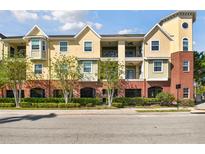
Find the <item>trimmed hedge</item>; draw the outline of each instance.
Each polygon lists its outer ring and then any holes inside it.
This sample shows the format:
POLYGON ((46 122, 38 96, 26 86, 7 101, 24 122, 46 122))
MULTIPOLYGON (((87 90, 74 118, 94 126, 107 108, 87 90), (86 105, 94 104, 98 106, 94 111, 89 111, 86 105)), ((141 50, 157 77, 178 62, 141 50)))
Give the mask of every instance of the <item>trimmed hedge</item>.
POLYGON ((120 103, 121 103, 125 106, 145 106, 157 104, 161 104, 160 103, 159 99, 155 98, 146 98, 138 97, 134 98, 122 97, 117 97, 119 98, 114 98, 113 102, 120 103))
POLYGON ((3 107, 9 108, 7 107, 15 107, 16 106, 15 103, 0 103, 0 107, 4 108, 3 107))
POLYGON ((123 103, 115 102, 113 102, 112 105, 113 107, 122 108, 124 107, 123 103))
POLYGON ((195 105, 195 101, 192 99, 183 99, 179 101, 179 106, 190 107, 194 107, 195 105))

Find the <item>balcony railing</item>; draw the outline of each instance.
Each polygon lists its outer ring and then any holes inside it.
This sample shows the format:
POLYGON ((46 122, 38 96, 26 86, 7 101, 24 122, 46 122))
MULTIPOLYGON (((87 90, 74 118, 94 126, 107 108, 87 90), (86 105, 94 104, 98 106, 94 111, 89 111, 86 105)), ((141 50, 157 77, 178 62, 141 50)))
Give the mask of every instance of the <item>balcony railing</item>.
POLYGON ((38 50, 33 50, 32 49, 30 58, 34 60, 45 60, 46 58, 46 51, 42 51, 42 52, 38 50))

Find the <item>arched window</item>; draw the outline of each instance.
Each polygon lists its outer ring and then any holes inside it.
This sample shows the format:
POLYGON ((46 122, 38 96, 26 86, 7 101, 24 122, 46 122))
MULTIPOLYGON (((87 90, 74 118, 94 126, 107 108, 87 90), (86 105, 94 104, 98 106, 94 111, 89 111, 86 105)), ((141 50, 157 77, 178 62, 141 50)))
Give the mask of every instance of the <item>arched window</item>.
POLYGON ((82 97, 87 98, 94 98, 96 95, 96 90, 94 88, 86 87, 84 89, 83 87, 80 91, 80 97, 81 97, 84 98, 82 97))
POLYGON ((185 38, 183 40, 183 51, 188 51, 188 46, 189 42, 188 44, 188 40, 189 39, 185 38))
POLYGON ((148 88, 148 97, 151 98, 155 98, 157 95, 158 94, 164 90, 162 89, 164 88, 160 87, 154 86, 156 87, 152 87, 148 88))

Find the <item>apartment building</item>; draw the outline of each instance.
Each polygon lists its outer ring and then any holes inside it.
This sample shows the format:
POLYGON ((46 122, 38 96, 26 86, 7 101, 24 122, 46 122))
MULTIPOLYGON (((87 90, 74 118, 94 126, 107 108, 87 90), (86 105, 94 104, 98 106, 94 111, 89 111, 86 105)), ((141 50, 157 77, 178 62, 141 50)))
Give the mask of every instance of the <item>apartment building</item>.
MULTIPOLYGON (((158 93, 162 91, 171 93, 180 99, 193 98, 193 49, 192 45, 193 33, 193 24, 196 19, 196 13, 193 11, 178 11, 160 20, 150 31, 145 34, 129 34, 121 35, 117 34, 107 35, 101 35, 96 32, 88 25, 83 28, 80 32, 75 35, 46 35, 41 28, 36 25, 27 33, 23 36, 8 36, 0 35, 0 53, 1 57, 6 56, 12 57, 16 53, 21 53, 28 57, 33 66, 34 73, 41 76, 41 80, 31 81, 23 86, 23 97, 59 97, 61 94, 61 88, 57 80, 52 77, 52 71, 50 67, 54 58, 62 54, 75 56, 79 59, 84 77, 79 83, 74 92, 74 97, 105 97, 106 93, 104 84, 98 80, 97 72, 98 70, 98 61, 101 60, 111 59, 124 64, 124 72, 121 83, 121 88, 115 91, 115 96, 138 97, 155 97, 158 93)), ((6 97, 12 97, 12 91, 7 87, 1 92, 1 96, 6 97)))

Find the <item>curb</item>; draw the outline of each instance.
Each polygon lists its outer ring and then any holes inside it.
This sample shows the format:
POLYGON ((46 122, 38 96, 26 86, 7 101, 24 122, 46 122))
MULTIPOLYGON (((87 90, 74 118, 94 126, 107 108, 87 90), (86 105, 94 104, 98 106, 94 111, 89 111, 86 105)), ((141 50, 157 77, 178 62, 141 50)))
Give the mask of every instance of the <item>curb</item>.
POLYGON ((196 110, 198 109, 190 111, 191 114, 205 114, 205 110, 196 110))

